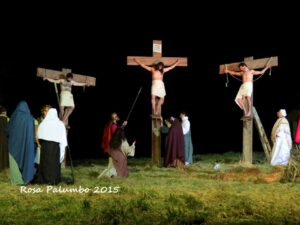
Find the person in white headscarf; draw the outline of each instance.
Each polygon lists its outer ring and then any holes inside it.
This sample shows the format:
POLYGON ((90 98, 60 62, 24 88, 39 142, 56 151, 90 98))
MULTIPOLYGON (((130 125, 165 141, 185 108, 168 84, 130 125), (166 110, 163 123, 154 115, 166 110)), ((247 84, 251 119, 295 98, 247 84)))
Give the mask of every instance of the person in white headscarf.
POLYGON ((271 165, 275 166, 276 165, 287 165, 290 157, 290 152, 292 148, 292 142, 290 128, 288 120, 285 118, 287 114, 285 109, 280 109, 277 113, 278 118, 273 127, 271 135, 271 139, 273 143, 272 154, 271 165))
POLYGON ((38 176, 38 183, 56 184, 60 182, 61 178, 61 167, 60 163, 64 160, 64 155, 66 146, 68 145, 67 142, 66 128, 63 122, 59 120, 56 108, 51 108, 44 119, 41 123, 38 128, 38 138, 41 145, 41 149, 40 168, 38 176))

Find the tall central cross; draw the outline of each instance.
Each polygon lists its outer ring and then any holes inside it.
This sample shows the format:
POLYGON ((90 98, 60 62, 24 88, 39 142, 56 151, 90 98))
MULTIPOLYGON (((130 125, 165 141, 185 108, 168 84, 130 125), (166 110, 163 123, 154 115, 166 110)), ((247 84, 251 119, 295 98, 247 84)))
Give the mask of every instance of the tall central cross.
POLYGON ((162 41, 160 40, 153 40, 153 53, 152 57, 142 56, 128 56, 127 59, 127 65, 138 65, 134 60, 134 58, 138 59, 140 62, 146 65, 152 65, 157 61, 163 62, 166 66, 173 64, 177 59, 179 60, 179 64, 176 66, 182 66, 186 67, 187 65, 187 58, 185 57, 162 57, 162 41))
MULTIPOLYGON (((187 65, 187 58, 185 57, 162 57, 162 41, 160 40, 153 40, 153 53, 152 57, 138 56, 128 56, 127 59, 127 65, 134 65, 134 66, 138 65, 134 60, 134 59, 138 59, 141 63, 148 66, 152 65, 157 61, 163 62, 166 66, 172 65, 177 59, 180 62, 176 65, 186 67, 187 65)), ((151 116, 152 122, 152 164, 157 166, 161 166, 161 136, 160 129, 162 125, 162 122, 160 117, 151 116)))
MULTIPOLYGON (((252 158, 253 152, 252 148, 253 128, 253 119, 251 118, 248 120, 243 120, 243 163, 250 164, 252 164, 252 158)), ((278 58, 276 55, 275 57, 267 58, 255 59, 255 60, 251 57, 244 58, 244 63, 246 63, 249 69, 258 69, 263 68, 268 64, 271 66, 278 66, 278 58)), ((255 107, 253 107, 253 113, 257 128, 258 128, 260 137, 261 139, 264 150, 269 161, 269 156, 270 146, 269 144, 257 113, 255 107)), ((238 65, 242 62, 235 62, 237 63, 226 64, 220 65, 219 70, 219 74, 225 74, 225 68, 227 67, 228 70, 234 71, 238 71, 238 65)), ((251 99, 252 103, 251 105, 253 106, 253 93, 251 99)))

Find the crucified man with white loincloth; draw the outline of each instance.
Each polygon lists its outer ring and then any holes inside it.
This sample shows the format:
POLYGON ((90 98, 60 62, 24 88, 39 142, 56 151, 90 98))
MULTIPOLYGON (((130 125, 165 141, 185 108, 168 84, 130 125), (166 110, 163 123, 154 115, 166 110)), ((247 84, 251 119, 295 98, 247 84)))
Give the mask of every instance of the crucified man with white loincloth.
POLYGON ((68 119, 75 107, 74 101, 72 93, 72 86, 89 86, 89 83, 80 83, 73 80, 73 75, 72 73, 68 73, 64 79, 59 79, 57 80, 44 77, 44 80, 47 80, 53 83, 57 83, 61 85, 60 100, 59 109, 60 107, 60 118, 61 120, 65 125, 68 130, 70 127, 68 123, 68 119))
POLYGON ((133 60, 142 67, 152 73, 152 79, 151 96, 152 94, 151 100, 152 108, 152 112, 154 115, 161 116, 161 106, 164 102, 164 98, 166 94, 163 79, 164 72, 165 73, 173 69, 178 65, 179 61, 177 58, 176 62, 172 65, 170 66, 165 68, 164 63, 159 61, 153 65, 153 67, 145 65, 146 64, 141 63, 138 59, 134 58, 133 60))
POLYGON ((238 105, 244 112, 244 117, 251 117, 252 107, 252 103, 251 99, 253 88, 253 75, 263 75, 268 68, 270 68, 270 67, 269 63, 263 70, 259 71, 254 70, 250 70, 246 64, 247 63, 240 63, 238 66, 240 70, 240 72, 236 72, 234 71, 228 70, 226 66, 225 67, 225 73, 228 73, 232 75, 238 76, 242 76, 242 78, 243 84, 241 85, 237 95, 235 99, 235 101, 238 105), (245 101, 247 101, 247 107, 245 107, 245 101))

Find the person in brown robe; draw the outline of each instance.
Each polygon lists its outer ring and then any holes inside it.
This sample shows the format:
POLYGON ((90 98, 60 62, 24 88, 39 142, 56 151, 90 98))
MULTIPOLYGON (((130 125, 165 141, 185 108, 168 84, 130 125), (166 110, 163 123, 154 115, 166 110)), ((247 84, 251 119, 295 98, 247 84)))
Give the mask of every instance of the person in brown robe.
POLYGON ((167 167, 172 167, 183 166, 185 161, 184 150, 184 137, 182 128, 181 123, 177 118, 170 118, 171 126, 169 129, 168 134, 166 138, 165 147, 166 151, 164 161, 164 166, 167 167))
POLYGON ((0 171, 1 171, 9 167, 8 158, 8 149, 7 138, 6 129, 9 119, 7 116, 7 114, 6 109, 2 106, 0 106, 0 171))
POLYGON ((117 129, 113 135, 110 142, 109 155, 111 156, 115 170, 116 170, 117 176, 124 177, 128 177, 127 156, 134 156, 135 152, 135 141, 130 147, 129 145, 126 138, 125 134, 124 129, 120 128, 117 128, 117 129))

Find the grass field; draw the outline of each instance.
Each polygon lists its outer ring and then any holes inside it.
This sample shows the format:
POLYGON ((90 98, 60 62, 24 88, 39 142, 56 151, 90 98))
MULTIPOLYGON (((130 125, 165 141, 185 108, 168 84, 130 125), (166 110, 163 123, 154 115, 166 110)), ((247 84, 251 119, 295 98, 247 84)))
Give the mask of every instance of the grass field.
MULTIPOLYGON (((22 187, 11 185, 7 176, 7 172, 0 173, 0 224, 20 224, 24 225, 47 224, 86 224, 183 224, 300 224, 300 184, 297 180, 292 183, 282 181, 283 167, 272 167, 263 161, 263 154, 254 154, 254 167, 244 167, 239 164, 240 154, 231 152, 221 155, 215 154, 194 156, 195 162, 192 166, 181 168, 163 168, 151 167, 149 159, 129 159, 130 176, 126 179, 118 178, 97 179, 98 174, 106 167, 106 160, 88 160, 74 162, 75 184, 69 185, 62 183, 58 186, 30 185, 22 187), (220 163, 220 169, 214 170, 214 162, 220 163)), ((70 169, 66 167, 63 171, 64 178, 70 178, 70 169)))

